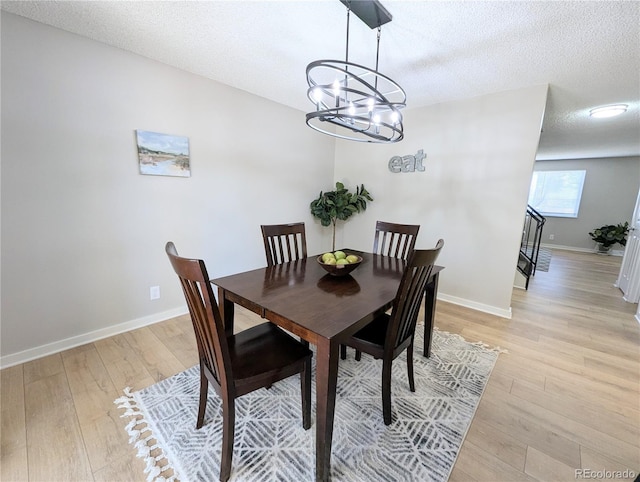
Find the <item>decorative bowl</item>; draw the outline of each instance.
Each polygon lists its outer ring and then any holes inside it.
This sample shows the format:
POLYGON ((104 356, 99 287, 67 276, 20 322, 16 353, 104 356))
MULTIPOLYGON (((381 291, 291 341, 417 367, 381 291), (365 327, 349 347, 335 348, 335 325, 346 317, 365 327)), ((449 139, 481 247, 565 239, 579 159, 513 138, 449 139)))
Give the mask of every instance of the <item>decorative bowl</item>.
MULTIPOLYGON (((355 270, 362 262, 363 258, 361 256, 355 255, 358 259, 356 262, 347 264, 327 264, 322 261, 322 255, 317 257, 317 261, 330 275, 335 276, 345 276, 349 274, 355 270)), ((347 253, 348 256, 351 253, 347 253)))

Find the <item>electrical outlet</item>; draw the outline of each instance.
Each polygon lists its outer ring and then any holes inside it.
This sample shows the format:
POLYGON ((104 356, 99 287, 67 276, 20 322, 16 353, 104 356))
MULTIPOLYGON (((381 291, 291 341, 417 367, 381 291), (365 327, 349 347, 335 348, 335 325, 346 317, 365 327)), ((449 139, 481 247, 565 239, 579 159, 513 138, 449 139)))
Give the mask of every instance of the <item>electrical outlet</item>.
POLYGON ((549 240, 554 240, 555 236, 554 234, 550 234, 549 236, 549 240))
POLYGON ((158 286, 153 286, 151 287, 150 288, 150 300, 155 300, 160 298, 160 287, 158 286))

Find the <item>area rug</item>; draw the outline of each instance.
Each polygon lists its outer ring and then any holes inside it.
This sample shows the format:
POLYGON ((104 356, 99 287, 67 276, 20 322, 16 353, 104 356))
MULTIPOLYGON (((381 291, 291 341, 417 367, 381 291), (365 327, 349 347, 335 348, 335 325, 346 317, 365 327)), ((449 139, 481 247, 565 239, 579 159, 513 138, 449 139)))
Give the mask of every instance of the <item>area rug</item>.
POLYGON ((541 247, 539 249, 536 267, 536 271, 548 272, 549 270, 551 260, 552 256, 552 252, 551 249, 541 247))
MULTIPOLYGON (((480 343, 469 343, 458 335, 434 330, 431 358, 422 357, 422 327, 417 328, 414 361, 416 392, 410 392, 406 372, 406 352, 394 361, 392 380, 392 425, 383 424, 381 397, 381 362, 363 354, 360 362, 354 360, 354 350, 349 350, 348 360, 340 360, 331 462, 331 479, 335 481, 447 481, 500 350, 490 348, 480 343)), ((130 420, 126 428, 139 456, 146 460, 147 481, 218 481, 221 449, 221 403, 214 391, 210 388, 205 424, 199 431, 195 429, 199 388, 199 366, 194 367, 137 392, 125 391, 125 395, 115 401, 130 420)), ((306 432, 302 427, 299 377, 295 376, 275 384, 269 390, 261 389, 236 400, 235 441, 231 481, 310 481, 315 479, 315 405, 312 414, 313 426, 306 432)))

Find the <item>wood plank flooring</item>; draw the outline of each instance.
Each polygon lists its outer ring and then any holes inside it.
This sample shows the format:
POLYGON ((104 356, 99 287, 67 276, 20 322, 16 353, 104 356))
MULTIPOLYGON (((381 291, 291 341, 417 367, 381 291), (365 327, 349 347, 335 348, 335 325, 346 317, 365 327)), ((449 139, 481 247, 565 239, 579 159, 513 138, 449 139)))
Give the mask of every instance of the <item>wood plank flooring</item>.
MULTIPOLYGON (((538 272, 530 283, 529 291, 514 289, 511 321, 443 302, 437 302, 437 328, 508 350, 500 355, 450 478, 451 482, 569 481, 578 478, 575 470, 583 470, 583 477, 601 481, 627 469, 629 477, 617 480, 633 480, 640 470, 640 326, 634 317, 637 305, 624 302, 615 282, 622 259, 618 257, 554 250, 549 272, 538 272)), ((1 371, 1 428, 0 481, 145 481, 144 465, 128 442, 120 412, 113 403, 127 385, 138 390, 197 364, 195 341, 189 319, 183 316, 7 369, 1 371)), ((238 310, 236 325, 240 330, 261 320, 249 313, 238 310)))

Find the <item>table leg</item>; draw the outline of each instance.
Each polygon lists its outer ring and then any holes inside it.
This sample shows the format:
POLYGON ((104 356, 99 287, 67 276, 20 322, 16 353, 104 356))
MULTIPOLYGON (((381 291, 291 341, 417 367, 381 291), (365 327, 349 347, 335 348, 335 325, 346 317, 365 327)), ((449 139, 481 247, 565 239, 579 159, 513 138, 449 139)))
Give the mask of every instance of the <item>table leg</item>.
POLYGON ((426 286, 425 295, 425 307, 424 340, 424 346, 423 355, 426 357, 430 357, 431 353, 432 340, 432 336, 435 318, 437 293, 438 287, 439 273, 437 273, 431 277, 426 286))
POLYGON ((222 288, 218 287, 218 299, 219 309, 225 329, 225 332, 228 337, 233 335, 234 325, 234 303, 228 300, 225 295, 226 291, 222 288))
POLYGON ((339 348, 339 344, 331 340, 325 339, 318 339, 316 367, 316 481, 328 481, 330 477, 330 463, 337 382, 339 348))

